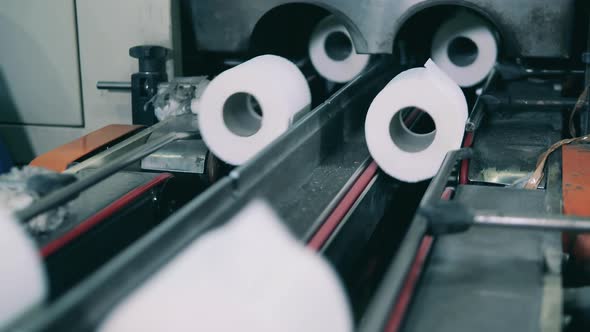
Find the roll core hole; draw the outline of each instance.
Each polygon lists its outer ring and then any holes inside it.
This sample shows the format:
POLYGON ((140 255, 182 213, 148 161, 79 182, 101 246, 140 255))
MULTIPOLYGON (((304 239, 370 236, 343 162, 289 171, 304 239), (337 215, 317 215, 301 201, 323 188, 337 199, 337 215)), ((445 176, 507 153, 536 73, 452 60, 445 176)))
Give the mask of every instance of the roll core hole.
POLYGON ((223 109, 223 117, 226 127, 233 133, 239 136, 246 137, 252 136, 258 132, 262 125, 262 121, 263 113, 259 103, 253 95, 242 92, 238 92, 229 97, 224 104, 223 109))
POLYGON ((389 126, 390 136, 395 145, 405 152, 413 153, 420 152, 428 148, 434 140, 436 133, 436 126, 433 120, 427 112, 416 107, 406 107, 397 112, 391 120, 389 126))
POLYGON ((349 57, 353 51, 353 47, 351 39, 344 32, 340 31, 334 31, 327 36, 324 45, 325 51, 329 58, 335 61, 342 61, 349 57))
POLYGON ((468 66, 474 63, 478 55, 479 51, 477 46, 474 41, 468 38, 464 37, 455 37, 449 44, 447 52, 448 52, 448 56, 451 62, 456 65, 462 67, 468 66))

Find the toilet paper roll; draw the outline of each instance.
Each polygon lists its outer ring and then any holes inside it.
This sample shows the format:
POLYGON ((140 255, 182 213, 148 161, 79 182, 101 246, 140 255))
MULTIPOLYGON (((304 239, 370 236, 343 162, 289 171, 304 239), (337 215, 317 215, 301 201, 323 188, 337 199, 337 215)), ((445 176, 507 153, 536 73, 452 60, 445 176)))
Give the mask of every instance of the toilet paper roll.
POLYGON ((202 95, 199 109, 199 126, 203 140, 216 156, 227 163, 237 165, 245 163, 288 129, 299 114, 310 109, 311 95, 306 79, 296 65, 284 58, 272 55, 264 55, 252 59, 222 73, 213 79, 202 95))
POLYGON ((430 59, 423 68, 410 69, 399 74, 375 97, 368 110, 365 125, 366 140, 370 153, 379 166, 389 175, 406 182, 417 182, 431 178, 436 174, 447 152, 460 147, 468 114, 468 110, 466 100, 459 86, 437 67, 430 59), (433 120, 435 127, 433 132, 425 134, 417 134, 408 129, 403 122, 402 111, 411 108, 416 108, 427 113, 433 120))
POLYGON ((458 84, 462 87, 471 87, 485 79, 496 63, 498 52, 498 45, 495 30, 483 19, 473 14, 462 12, 442 24, 433 37, 431 52, 431 59, 458 84))
POLYGON ((0 241, 3 249, 0 253, 0 329, 11 323, 20 316, 41 303, 45 298, 47 291, 47 284, 41 258, 36 247, 15 217, 8 211, 0 208, 0 241))
POLYGON ((273 211, 262 201, 254 201, 224 226, 205 235, 185 250, 167 266, 116 308, 106 319, 99 330, 103 332, 132 331, 256 331, 290 331, 332 331, 343 332, 352 331, 352 320, 349 306, 342 285, 330 265, 318 254, 308 249, 294 239, 273 211))
POLYGON ((369 65, 370 55, 364 54, 357 54, 350 35, 345 26, 334 16, 329 16, 319 22, 312 33, 308 49, 310 58, 313 65, 320 75, 330 81, 341 83, 345 83, 357 76, 369 65))

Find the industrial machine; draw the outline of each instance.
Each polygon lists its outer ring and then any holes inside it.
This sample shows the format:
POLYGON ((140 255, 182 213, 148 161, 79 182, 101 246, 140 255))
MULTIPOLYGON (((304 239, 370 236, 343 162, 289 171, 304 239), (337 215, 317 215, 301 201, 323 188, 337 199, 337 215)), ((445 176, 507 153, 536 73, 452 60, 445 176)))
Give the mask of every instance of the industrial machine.
MULTIPOLYGON (((590 268, 590 211, 590 147, 585 143, 590 133, 590 9, 586 1, 562 0, 491 1, 384 0, 364 1, 314 0, 294 3, 286 0, 186 1, 181 1, 185 77, 168 80, 163 64, 170 50, 152 45, 130 45, 130 55, 139 59, 138 72, 127 82, 98 82, 97 88, 130 91, 134 125, 109 126, 39 157, 30 164, 75 176, 76 180, 57 189, 15 213, 23 223, 67 203, 71 212, 55 230, 34 235, 47 272, 49 295, 45 301, 10 324, 8 331, 90 331, 98 329, 112 308, 147 282, 194 241, 224 224, 255 198, 267 201, 298 241, 326 258, 341 279, 351 307, 355 331, 587 331, 590 327, 590 268), (463 88, 469 110, 462 147, 449 151, 433 179, 409 184, 385 174, 372 158, 365 140, 365 118, 371 102, 393 77, 407 69, 420 66, 430 57, 431 42, 439 26, 458 12, 473 13, 493 27, 499 44, 496 65, 479 84, 463 88), (296 120, 288 130, 249 161, 237 167, 227 164, 210 151, 200 135, 198 114, 184 112, 158 120, 153 112, 177 99, 186 108, 199 97, 199 83, 260 54, 276 54, 293 61, 305 76, 312 94, 312 109, 296 120), (307 56, 307 44, 316 24, 329 15, 337 16, 347 28, 356 52, 373 55, 365 70, 347 83, 333 83, 320 76, 307 56), (554 144, 568 138, 551 153, 543 155, 554 144)), ((404 113, 403 124, 417 134, 433 132, 431 118, 423 112, 404 113)), ((474 56, 471 49, 460 48, 462 57, 474 56)))

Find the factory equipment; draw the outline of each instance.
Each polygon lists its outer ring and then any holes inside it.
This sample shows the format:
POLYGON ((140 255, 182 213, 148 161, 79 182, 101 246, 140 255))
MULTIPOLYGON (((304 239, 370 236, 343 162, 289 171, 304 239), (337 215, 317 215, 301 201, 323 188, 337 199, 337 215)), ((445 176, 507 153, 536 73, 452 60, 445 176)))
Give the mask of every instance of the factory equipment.
MULTIPOLYGON (((48 168, 68 177, 66 182, 12 213, 10 223, 24 224, 59 208, 68 209, 65 218, 54 230, 27 233, 40 257, 34 276, 46 281, 32 302, 0 317, 0 329, 31 331, 112 331, 164 326, 172 316, 171 329, 209 328, 198 315, 218 315, 231 322, 232 312, 222 314, 192 297, 207 279, 194 277, 215 263, 215 249, 194 258, 195 266, 186 263, 203 243, 213 245, 216 234, 233 234, 232 241, 219 241, 220 262, 245 269, 226 275, 233 288, 241 276, 257 280, 300 259, 295 255, 263 265, 231 263, 242 247, 265 259, 281 246, 258 225, 241 237, 226 231, 238 220, 269 218, 288 230, 277 237, 303 251, 316 253, 303 266, 327 272, 314 280, 304 267, 276 278, 298 275, 290 284, 274 288, 270 296, 291 285, 305 295, 316 279, 332 310, 314 305, 318 325, 300 302, 289 318, 260 313, 270 307, 243 306, 250 309, 252 321, 282 324, 290 319, 310 320, 305 330, 324 330, 329 321, 336 331, 585 331, 589 329, 587 287, 590 283, 590 223, 589 166, 590 7, 581 1, 526 0, 516 6, 511 1, 351 1, 317 0, 294 3, 284 0, 182 1, 183 15, 200 61, 186 66, 186 77, 168 80, 161 62, 170 51, 151 45, 130 45, 130 55, 139 58, 139 71, 126 82, 98 82, 97 88, 129 90, 133 103, 134 125, 104 129, 39 157, 30 165, 48 168), (138 326, 136 317, 149 317, 138 326), (140 298, 151 305, 137 305, 140 298)), ((245 283, 233 293, 206 300, 216 304, 239 300, 245 283)), ((250 329, 242 312, 234 317, 239 329, 250 329)), ((285 308, 290 308, 292 292, 282 293, 285 308)), ((7 285, 18 284, 7 270, 7 285)), ((310 306, 314 295, 305 296, 310 306)))

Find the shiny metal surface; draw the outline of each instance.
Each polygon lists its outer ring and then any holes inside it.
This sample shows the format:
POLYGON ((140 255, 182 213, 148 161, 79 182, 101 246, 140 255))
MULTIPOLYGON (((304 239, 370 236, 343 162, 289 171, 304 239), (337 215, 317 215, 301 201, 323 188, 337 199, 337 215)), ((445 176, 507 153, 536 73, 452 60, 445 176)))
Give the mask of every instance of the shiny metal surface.
MULTIPOLYGON (((454 5, 476 11, 491 21, 497 28, 503 41, 502 51, 511 56, 538 57, 565 57, 569 55, 571 29, 573 25, 574 7, 574 0, 562 0, 558 4, 553 0, 528 0, 519 2, 517 7, 512 0, 372 0, 368 1, 338 0, 304 0, 297 3, 311 4, 325 9, 341 18, 350 32, 357 50, 361 53, 392 53, 393 44, 398 32, 411 17, 425 9, 440 5, 454 5)), ((190 4, 193 16, 193 28, 200 50, 220 52, 243 52, 249 48, 251 35, 260 19, 273 8, 295 2, 289 0, 233 1, 230 7, 225 0, 192 0, 190 4)))
MULTIPOLYGON (((426 232, 428 222, 424 216, 420 214, 416 214, 403 240, 384 275, 383 279, 377 290, 366 311, 365 317, 363 317, 357 330, 363 332, 382 331, 386 325, 392 309, 398 298, 404 280, 408 272, 413 261, 418 248, 426 232)), ((449 180, 449 176, 459 160, 471 157, 472 152, 471 149, 462 149, 451 151, 447 154, 439 171, 430 184, 420 203, 420 207, 429 205, 440 200, 442 194, 449 180)), ((399 244, 391 244, 396 246, 399 244)))
MULTIPOLYGON (((463 222, 476 226, 485 226, 505 228, 518 228, 557 231, 590 232, 590 218, 574 216, 566 216, 553 209, 547 209, 547 196, 551 190, 528 190, 504 187, 498 187, 471 185, 462 185, 457 189, 456 200, 464 204, 458 206, 453 204, 439 205, 444 209, 454 209, 454 214, 448 214, 458 218, 463 222)), ((553 187, 558 186, 552 180, 548 183, 553 187)))
MULTIPOLYGON (((420 287, 414 292, 402 331, 406 332, 423 331, 458 332, 474 331, 487 332, 503 331, 510 332, 535 332, 541 330, 539 326, 553 314, 561 320, 561 304, 557 298, 557 306, 541 307, 545 299, 561 291, 560 264, 560 233, 541 231, 543 230, 481 227, 473 227, 466 232, 437 237, 431 251, 427 266, 420 277, 420 287), (550 272, 546 266, 555 264, 557 284, 553 284, 546 278, 550 272), (548 258, 548 253, 557 253, 557 260, 548 258), (460 313, 449 319, 449 313, 460 313)), ((520 215, 537 211, 542 214, 545 204, 545 191, 471 185, 463 185, 458 187, 452 201, 478 211, 490 210, 499 211, 512 215, 520 215)))
POLYGON ((554 231, 565 231, 579 233, 590 233, 590 218, 583 218, 571 216, 555 215, 547 215, 531 213, 524 215, 506 215, 496 212, 476 211, 474 218, 474 226, 484 226, 512 228, 536 229, 554 231))
POLYGON ((205 164, 208 150, 204 142, 199 139, 192 139, 173 142, 142 159, 141 164, 141 168, 145 170, 151 170, 177 172, 199 174, 204 174, 206 170, 205 164))
MULTIPOLYGON (((367 263, 367 259, 363 255, 368 242, 380 231, 378 227, 390 221, 383 218, 388 208, 395 204, 395 200, 402 200, 400 196, 406 194, 400 188, 399 182, 382 173, 377 173, 370 182, 343 219, 328 241, 320 251, 331 263, 336 269, 348 293, 353 312, 357 313, 362 312, 365 301, 366 292, 360 291, 358 281, 359 264, 367 263)), ((362 286, 368 287, 366 280, 362 286)))
POLYGON ((433 203, 439 201, 442 194, 449 180, 449 177, 458 160, 469 159, 473 157, 473 150, 468 148, 461 149, 448 152, 438 172, 431 182, 419 206, 425 206, 433 203))
MULTIPOLYGON (((155 173, 139 172, 118 172, 100 183, 91 187, 87 190, 83 192, 71 202, 69 213, 64 222, 58 229, 50 233, 37 236, 35 239, 39 247, 43 247, 61 237, 74 228, 81 222, 89 218, 130 191, 148 182, 160 174, 155 173)), ((89 170, 88 175, 94 170, 89 170)))
POLYGON ((34 217, 55 207, 65 203, 75 197, 82 191, 103 180, 126 166, 139 160, 149 154, 172 142, 182 139, 190 138, 195 133, 185 132, 172 132, 149 143, 130 151, 126 154, 110 161, 110 163, 98 169, 94 172, 81 178, 69 185, 53 192, 33 203, 27 207, 15 212, 15 216, 22 221, 27 221, 34 217))
POLYGON ((94 131, 77 139, 62 145, 38 156, 28 164, 32 166, 41 167, 53 170, 57 172, 62 172, 68 169, 71 165, 76 163, 92 154, 104 149, 113 144, 113 142, 118 141, 142 130, 142 126, 132 125, 119 125, 111 124, 94 131))
MULTIPOLYGON (((550 146, 562 138, 562 128, 564 121, 561 111, 563 107, 559 106, 517 105, 506 103, 491 103, 484 98, 486 109, 485 115, 475 133, 473 145, 474 155, 470 162, 468 177, 471 182, 480 183, 490 183, 513 186, 519 186, 524 178, 528 176, 535 168, 538 157, 550 146)), ((560 94, 553 89, 552 84, 528 84, 520 82, 505 83, 503 87, 498 89, 493 94, 518 95, 527 98, 531 96, 542 96, 549 99, 560 94)))
POLYGON ((96 88, 100 90, 117 90, 130 91, 131 89, 131 82, 109 81, 98 81, 96 85, 96 88))
POLYGON ((123 156, 139 146, 145 144, 148 139, 154 133, 161 135, 167 134, 171 132, 198 132, 198 127, 197 116, 193 114, 187 114, 176 117, 172 117, 147 128, 107 150, 100 153, 72 167, 67 169, 64 173, 76 174, 82 170, 103 167, 119 157, 123 156))
POLYGON ((466 122, 465 130, 468 132, 472 132, 476 130, 479 126, 485 114, 486 109, 486 105, 483 101, 483 97, 490 88, 493 83, 497 78, 497 69, 492 69, 482 87, 481 92, 478 96, 474 105, 473 109, 466 122))
POLYGON ((512 107, 516 110, 521 109, 534 109, 538 111, 559 111, 564 108, 573 108, 577 102, 577 98, 555 97, 535 97, 537 98, 491 94, 484 94, 482 97, 489 106, 496 107, 500 104, 505 107, 512 107))
POLYGON ((324 221, 319 219, 332 204, 333 200, 367 159, 369 155, 364 139, 362 122, 369 104, 376 94, 400 70, 394 68, 390 62, 376 65, 341 89, 324 103, 306 115, 285 134, 279 138, 251 161, 234 170, 230 175, 221 179, 91 276, 32 319, 23 320, 21 329, 39 331, 94 330, 115 305, 155 273, 173 257, 206 231, 221 225, 253 198, 266 199, 284 219, 286 225, 296 237, 303 241, 324 221))

